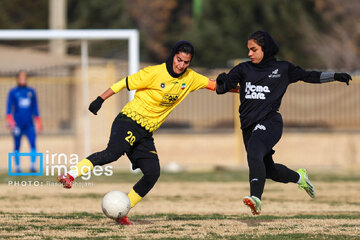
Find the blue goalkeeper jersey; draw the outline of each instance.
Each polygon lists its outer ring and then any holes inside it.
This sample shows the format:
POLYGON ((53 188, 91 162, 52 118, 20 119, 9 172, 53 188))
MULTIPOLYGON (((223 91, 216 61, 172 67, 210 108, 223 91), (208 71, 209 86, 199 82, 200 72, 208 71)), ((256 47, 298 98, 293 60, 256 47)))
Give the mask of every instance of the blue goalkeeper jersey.
POLYGON ((8 96, 7 103, 7 114, 12 114, 17 125, 20 127, 28 125, 33 125, 33 117, 39 116, 39 112, 38 107, 36 93, 34 89, 30 87, 25 86, 25 87, 18 86, 11 89, 8 96))

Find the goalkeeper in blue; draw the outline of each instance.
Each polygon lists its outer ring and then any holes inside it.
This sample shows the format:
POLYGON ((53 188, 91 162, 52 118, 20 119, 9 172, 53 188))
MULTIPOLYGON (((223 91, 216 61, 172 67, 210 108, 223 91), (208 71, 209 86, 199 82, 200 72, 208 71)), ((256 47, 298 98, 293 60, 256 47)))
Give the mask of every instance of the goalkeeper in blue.
MULTIPOLYGON (((24 134, 28 139, 31 149, 31 153, 36 153, 36 132, 34 126, 34 118, 37 126, 38 133, 42 131, 42 122, 41 118, 39 114, 39 110, 37 102, 36 91, 32 88, 27 86, 27 74, 24 70, 17 73, 17 86, 11 89, 8 95, 7 103, 6 118, 8 128, 11 130, 13 136, 14 142, 14 147, 16 170, 17 174, 21 172, 20 162, 20 158, 18 154, 20 150, 21 139, 24 134)), ((31 162, 31 166, 30 168, 31 172, 36 172, 36 168, 35 165, 36 161, 36 157, 32 155, 31 162)))
POLYGON ((269 33, 262 31, 257 31, 250 35, 247 45, 248 45, 250 61, 244 62, 236 66, 228 73, 223 73, 218 76, 216 80, 217 85, 216 90, 218 94, 223 94, 240 85, 240 100, 241 104, 239 108, 240 118, 244 144, 247 152, 247 157, 249 169, 250 195, 243 198, 244 204, 248 206, 254 215, 260 214, 261 210, 261 199, 264 189, 266 179, 271 179, 277 182, 286 183, 297 183, 300 189, 304 189, 311 198, 315 198, 315 190, 309 179, 305 169, 300 169, 294 171, 281 164, 275 163, 272 155, 276 152, 272 149, 282 136, 283 122, 279 110, 282 98, 289 84, 295 83, 300 80, 308 83, 319 84, 334 81, 345 82, 348 86, 351 79, 349 74, 343 73, 307 71, 289 62, 276 60, 275 56, 280 49, 269 33))

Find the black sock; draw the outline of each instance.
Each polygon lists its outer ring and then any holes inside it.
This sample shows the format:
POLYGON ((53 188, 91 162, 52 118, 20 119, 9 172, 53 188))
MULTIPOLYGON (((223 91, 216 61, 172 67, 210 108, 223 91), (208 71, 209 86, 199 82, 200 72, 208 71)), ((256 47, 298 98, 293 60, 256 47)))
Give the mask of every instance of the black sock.
POLYGON ((257 196, 260 200, 263 193, 263 192, 265 184, 266 174, 265 166, 263 162, 264 161, 259 161, 253 160, 253 162, 250 158, 249 165, 249 176, 250 188, 250 192, 251 196, 257 196))

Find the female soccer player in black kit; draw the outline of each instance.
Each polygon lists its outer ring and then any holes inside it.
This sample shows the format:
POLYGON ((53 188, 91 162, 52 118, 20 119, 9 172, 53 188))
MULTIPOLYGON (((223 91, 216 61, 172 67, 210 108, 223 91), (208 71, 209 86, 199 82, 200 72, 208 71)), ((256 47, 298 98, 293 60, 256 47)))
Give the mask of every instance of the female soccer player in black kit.
POLYGON ((217 83, 216 90, 218 94, 223 94, 227 92, 231 89, 236 89, 240 84, 240 98, 241 104, 239 108, 241 125, 245 147, 247 152, 247 157, 249 169, 250 195, 243 198, 244 204, 250 207, 254 215, 261 213, 261 197, 263 192, 266 179, 271 179, 278 182, 286 183, 290 182, 299 184, 298 187, 304 189, 312 198, 316 197, 314 188, 310 182, 305 169, 300 169, 294 171, 281 164, 274 163, 272 156, 274 153, 273 146, 281 139, 283 125, 282 118, 278 111, 281 103, 282 98, 289 84, 294 83, 300 80, 310 83, 322 83, 334 81, 344 82, 349 86, 350 75, 346 73, 307 71, 286 61, 280 61, 276 60, 275 56, 280 49, 269 33, 265 31, 258 31, 251 34, 248 41, 249 56, 251 60, 240 64, 233 68, 228 74, 224 73, 220 74, 216 79, 217 83))

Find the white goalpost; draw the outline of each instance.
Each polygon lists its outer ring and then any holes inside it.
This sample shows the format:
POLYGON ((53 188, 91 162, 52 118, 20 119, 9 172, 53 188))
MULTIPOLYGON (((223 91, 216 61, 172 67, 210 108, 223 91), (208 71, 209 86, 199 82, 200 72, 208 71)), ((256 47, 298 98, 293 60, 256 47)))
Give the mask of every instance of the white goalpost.
MULTIPOLYGON (((88 74, 88 40, 128 40, 128 54, 129 62, 128 73, 129 75, 135 73, 139 70, 139 34, 137 29, 130 29, 128 30, 0 30, 0 40, 52 40, 56 39, 69 40, 81 40, 81 55, 82 89, 82 93, 83 97, 82 102, 83 109, 84 129, 84 151, 85 155, 90 154, 90 132, 88 131, 90 128, 90 120, 88 111, 89 97, 88 74)), ((133 98, 135 91, 129 91, 129 101, 133 98)))

